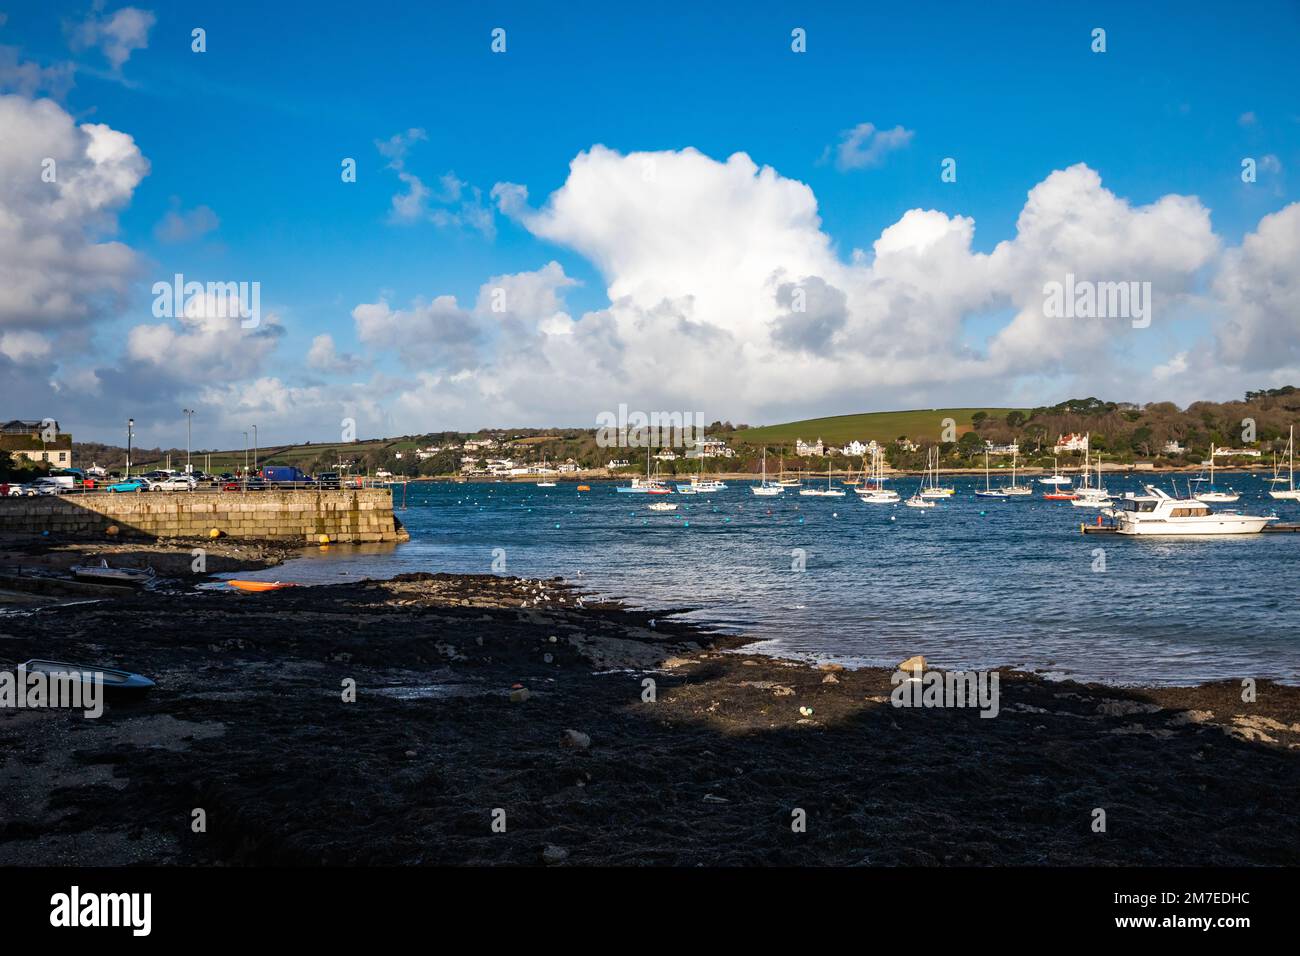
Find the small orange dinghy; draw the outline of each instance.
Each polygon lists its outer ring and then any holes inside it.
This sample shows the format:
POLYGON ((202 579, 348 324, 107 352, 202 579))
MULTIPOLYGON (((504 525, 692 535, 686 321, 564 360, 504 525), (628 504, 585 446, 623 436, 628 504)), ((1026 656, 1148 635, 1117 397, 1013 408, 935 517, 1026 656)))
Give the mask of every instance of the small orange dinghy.
POLYGON ((263 592, 298 586, 292 583, 272 582, 246 580, 227 580, 227 584, 241 591, 254 592, 263 592))

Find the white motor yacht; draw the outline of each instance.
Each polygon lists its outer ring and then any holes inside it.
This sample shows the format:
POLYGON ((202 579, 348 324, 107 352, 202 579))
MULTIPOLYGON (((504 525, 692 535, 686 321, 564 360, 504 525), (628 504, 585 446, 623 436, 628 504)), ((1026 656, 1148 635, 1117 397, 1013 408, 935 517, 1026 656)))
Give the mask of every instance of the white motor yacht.
POLYGON ((1274 516, 1251 516, 1229 511, 1217 512, 1204 502, 1194 499, 1174 498, 1154 486, 1147 485, 1144 495, 1126 495, 1107 512, 1116 519, 1116 529, 1120 534, 1170 536, 1251 534, 1260 532, 1269 522, 1277 520, 1274 516))

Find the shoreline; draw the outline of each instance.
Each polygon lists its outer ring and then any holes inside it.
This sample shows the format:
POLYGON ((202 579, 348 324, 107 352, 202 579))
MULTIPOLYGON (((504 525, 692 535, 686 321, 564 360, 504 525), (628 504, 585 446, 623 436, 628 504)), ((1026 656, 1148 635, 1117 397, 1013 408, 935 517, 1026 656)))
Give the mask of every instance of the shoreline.
MULTIPOLYGON (((446 475, 385 479, 389 484, 445 483, 456 484, 534 484, 543 477, 560 485, 596 482, 626 482, 629 478, 645 476, 633 472, 609 474, 604 468, 572 475, 473 476, 465 477, 446 475)), ((1182 466, 1139 469, 1129 465, 1103 465, 1102 474, 1156 477, 1187 474, 1199 475, 1206 470, 1201 466, 1182 466)), ((1216 468, 1216 475, 1272 475, 1271 466, 1216 468)), ((761 472, 719 472, 705 472, 705 478, 740 481, 759 481, 761 472)), ((967 468, 944 468, 939 471, 939 481, 948 476, 967 477, 982 477, 985 473, 982 467, 967 468)), ((885 477, 920 478, 926 476, 926 470, 898 470, 886 468, 885 477)), ((1052 474, 1052 470, 1039 466, 1017 467, 1017 474, 1029 478, 1052 474)), ((824 471, 789 472, 786 476, 809 482, 827 478, 824 471)), ((686 483, 696 472, 657 476, 664 483, 686 483)), ((861 475, 862 469, 832 469, 832 478, 850 478, 861 475)), ((1068 476, 1082 476, 1082 466, 1062 466, 1058 473, 1068 476)), ((1008 467, 990 467, 990 475, 1006 476, 1012 470, 1008 467)), ((778 480, 769 474, 769 481, 778 480)), ((1096 474, 1093 468, 1088 474, 1096 474)))
POLYGON ((676 619, 684 609, 650 610, 588 598, 569 581, 422 573, 252 595, 186 590, 133 593, 117 600, 42 608, 38 629, 0 618, 0 660, 46 657, 124 667, 154 677, 159 686, 137 702, 113 702, 98 721, 65 711, 0 711, 0 736, 13 786, 0 796, 0 864, 640 864, 1293 865, 1300 862, 1300 824, 1289 811, 1300 796, 1300 689, 1261 680, 1256 704, 1243 703, 1235 681, 1184 687, 1120 688, 1000 670, 1000 714, 988 720, 973 709, 892 707, 890 669, 817 665, 745 651, 749 639, 722 635, 676 619), (1109 836, 1092 832, 1090 813, 1099 806, 1110 814, 1109 836), (807 833, 790 832, 792 807, 807 811, 807 833), (208 833, 189 831, 195 806, 208 814, 208 833), (490 829, 497 807, 508 815, 506 834, 490 829), (357 701, 344 704, 339 687, 355 679, 357 701), (647 677, 656 683, 655 701, 645 700, 647 677))

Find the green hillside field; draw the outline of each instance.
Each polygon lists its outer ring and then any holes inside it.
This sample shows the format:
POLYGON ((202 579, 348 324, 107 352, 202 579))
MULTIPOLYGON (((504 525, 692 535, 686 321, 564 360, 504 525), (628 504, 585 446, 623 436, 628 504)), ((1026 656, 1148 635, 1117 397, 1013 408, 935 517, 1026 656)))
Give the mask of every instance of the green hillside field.
POLYGON ((843 415, 747 429, 731 433, 730 439, 737 444, 792 444, 797 438, 811 443, 820 438, 827 442, 841 444, 854 440, 888 442, 904 435, 914 441, 925 439, 936 441, 940 439, 944 418, 952 418, 956 423, 958 436, 971 428, 971 419, 976 412, 984 411, 991 417, 1004 417, 1015 408, 974 407, 895 411, 843 415))

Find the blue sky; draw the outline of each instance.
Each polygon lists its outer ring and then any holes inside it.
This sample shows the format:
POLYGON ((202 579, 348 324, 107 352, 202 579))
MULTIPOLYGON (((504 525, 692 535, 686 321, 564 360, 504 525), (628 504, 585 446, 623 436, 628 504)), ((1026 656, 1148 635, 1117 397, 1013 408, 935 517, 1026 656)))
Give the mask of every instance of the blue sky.
MULTIPOLYGON (((974 219, 973 254, 1013 239, 1026 195, 1053 172, 1086 163, 1110 193, 1138 207, 1172 194, 1197 198, 1225 249, 1295 201, 1300 148, 1296 3, 1228 4, 738 4, 694 5, 522 4, 134 3, 154 16, 146 42, 115 69, 104 49, 70 43, 69 23, 114 14, 123 4, 1 2, 0 44, 44 68, 75 62, 75 82, 60 102, 77 123, 104 124, 131 137, 150 169, 116 210, 116 239, 135 251, 141 264, 129 292, 97 315, 85 356, 66 356, 50 376, 109 364, 134 325, 151 321, 149 283, 178 271, 199 279, 260 280, 264 306, 277 313, 281 335, 250 379, 272 376, 284 384, 361 385, 355 371, 333 376, 301 366, 314 337, 327 332, 340 352, 361 354, 353 308, 385 299, 395 309, 446 294, 471 307, 488 277, 537 271, 554 259, 576 283, 563 292, 564 311, 574 319, 609 306, 610 276, 582 242, 557 241, 492 207, 494 183, 525 184, 534 211, 566 183, 572 159, 599 143, 622 155, 692 148, 719 164, 738 151, 813 191, 822 230, 842 263, 914 208, 974 219), (491 236, 468 224, 391 221, 391 202, 403 187, 375 144, 414 127, 426 132, 407 152, 404 168, 432 190, 451 172, 491 217, 491 236), (834 154, 844 132, 864 123, 911 134, 876 165, 842 169, 834 154), (170 209, 189 214, 202 205, 220 224, 184 241, 161 241, 155 231, 170 209), (1240 181, 1241 159, 1273 157, 1254 184, 1240 181), (357 183, 339 181, 342 158, 357 159, 357 183), (494 27, 508 31, 505 55, 488 49, 494 27), (792 53, 790 30, 807 30, 807 53, 792 53), (957 182, 939 180, 944 157, 957 159, 957 182), (207 52, 189 49, 193 27, 207 30, 207 52), (1090 51, 1094 27, 1106 29, 1106 53, 1090 51)), ((747 420, 910 404, 928 396, 903 386, 896 393, 826 394, 784 405, 680 398, 678 405, 747 420)), ((1060 400, 1057 388, 1092 384, 1058 368, 1029 371, 1014 387, 977 375, 964 385, 932 390, 935 400, 998 404, 1060 400)), ((1180 325, 1128 343, 1126 354, 1164 361, 1211 333, 1216 307, 1188 304, 1180 325)), ((426 428, 521 424, 528 401, 470 401, 462 394, 448 417, 430 407, 426 428)), ((960 342, 978 351, 1017 310, 997 299, 962 313, 960 342)), ((369 391, 404 389, 420 370, 381 350, 366 356, 369 391)), ((626 396, 604 393, 548 412, 580 425, 617 400, 668 400, 632 387, 626 396)), ((334 413, 283 414, 282 440, 331 437, 334 413)), ((172 439, 169 404, 203 401, 193 390, 168 382, 174 400, 141 410, 162 440, 172 439)), ((57 415, 88 438, 117 428, 88 409, 69 407, 57 415)), ((372 413, 369 431, 420 426, 410 413, 372 413)), ((1293 368, 1285 355, 1278 370, 1244 364, 1241 381, 1262 383, 1293 368)), ((1240 381, 1204 379, 1201 398, 1231 398, 1240 381)), ((486 333, 482 365, 495 362, 496 330, 486 333)))

